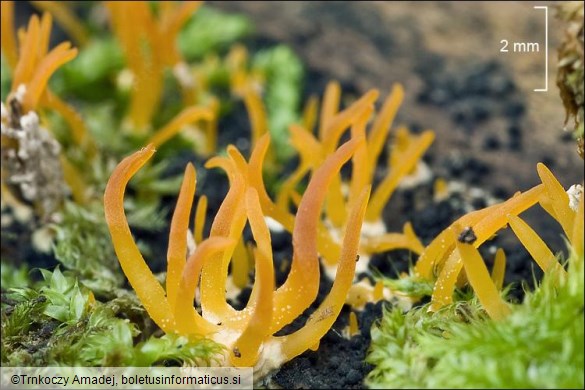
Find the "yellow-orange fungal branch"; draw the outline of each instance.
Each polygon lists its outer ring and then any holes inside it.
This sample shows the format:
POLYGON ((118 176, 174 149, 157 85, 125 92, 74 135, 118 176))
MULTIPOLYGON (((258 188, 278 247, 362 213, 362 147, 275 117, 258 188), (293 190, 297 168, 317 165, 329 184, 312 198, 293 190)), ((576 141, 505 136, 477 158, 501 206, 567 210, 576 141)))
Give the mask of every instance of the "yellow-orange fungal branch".
POLYGON ((574 220, 574 224, 572 233, 570 241, 572 245, 572 249, 578 257, 583 258, 584 254, 584 200, 585 196, 582 192, 580 198, 576 215, 574 220))
POLYGON ((341 186, 342 184, 340 176, 335 176, 332 180, 328 188, 327 195, 327 199, 325 205, 328 218, 335 228, 341 228, 343 224, 346 219, 345 200, 343 195, 341 186))
POLYGON ((566 272, 558 262, 556 257, 544 242, 530 226, 520 218, 514 215, 508 215, 508 222, 515 234, 539 266, 545 273, 549 273, 553 270, 559 274, 566 274, 566 272))
MULTIPOLYGON (((340 175, 336 175, 329 186, 327 193, 326 210, 329 221, 337 228, 342 228, 346 219, 346 203, 345 198, 342 192, 342 183, 340 175)), ((355 151, 352 161, 356 174, 352 176, 352 180, 348 202, 352 202, 353 198, 359 194, 359 189, 366 185, 366 180, 360 180, 362 173, 362 169, 366 168, 364 164, 365 150, 366 145, 365 142, 355 151), (352 189, 354 192, 352 195, 352 189)), ((359 138, 365 138, 365 125, 373 110, 373 107, 365 107, 355 119, 352 125, 352 137, 356 139, 359 138)), ((326 145, 322 148, 326 151, 326 145)))
POLYGON ((317 122, 319 103, 317 96, 311 95, 307 101, 303 110, 302 119, 302 126, 312 132, 317 122))
MULTIPOLYGON (((206 164, 207 168, 218 166, 225 170, 230 180, 230 188, 211 226, 210 237, 227 237, 232 239, 236 242, 241 235, 246 222, 246 216, 245 207, 242 201, 248 184, 247 177, 238 173, 238 169, 232 153, 228 158, 213 157, 206 164)), ((210 259, 204 264, 202 272, 201 295, 201 304, 203 313, 211 318, 228 318, 235 315, 235 311, 225 300, 225 286, 231 253, 224 253, 223 256, 216 256, 210 259)))
MULTIPOLYGON (((40 31, 40 40, 39 44, 38 49, 37 61, 39 61, 47 54, 49 47, 49 43, 52 26, 52 21, 53 19, 51 13, 45 12, 41 18, 40 31)), ((67 40, 66 42, 70 44, 67 40)))
POLYGON ((194 220, 194 240, 197 245, 203 241, 203 233, 205 222, 207 210, 207 203, 208 203, 206 195, 202 195, 199 199, 197 205, 194 220))
POLYGON ((23 29, 19 31, 23 32, 19 35, 19 57, 18 62, 14 70, 11 90, 14 91, 22 84, 26 84, 32 76, 37 59, 39 48, 40 36, 40 23, 37 15, 33 15, 30 19, 26 33, 23 29))
POLYGON ((248 253, 247 249, 245 245, 243 235, 238 241, 235 248, 233 257, 231 263, 232 271, 232 275, 233 281, 236 287, 242 289, 248 285, 248 274, 249 268, 248 253))
POLYGON ((70 47, 70 42, 64 42, 59 45, 48 53, 37 65, 33 76, 27 85, 27 92, 25 95, 23 102, 23 106, 26 109, 33 109, 37 104, 42 94, 45 90, 48 81, 51 76, 57 69, 77 56, 77 49, 70 47))
POLYGON ((270 234, 265 222, 256 190, 250 187, 246 193, 246 210, 252 231, 258 246, 254 252, 256 265, 256 280, 254 288, 257 292, 253 305, 251 317, 245 329, 236 342, 230 356, 233 366, 253 366, 258 359, 260 346, 272 333, 270 327, 265 325, 272 323, 273 309, 274 275, 270 234), (238 353, 233 352, 237 349, 238 353))
POLYGON ((379 281, 373 286, 366 278, 352 285, 348 291, 345 302, 348 305, 352 307, 352 309, 363 310, 368 302, 376 302, 383 298, 384 290, 383 282, 379 281))
POLYGON ((196 173, 193 166, 190 162, 185 169, 184 177, 171 223, 167 256, 167 265, 166 288, 167 297, 172 311, 174 308, 174 304, 177 298, 177 292, 185 264, 187 251, 187 238, 186 233, 189 227, 189 219, 196 186, 196 173))
MULTIPOLYGON (((19 50, 15 61, 9 58, 9 65, 14 69, 11 92, 16 93, 21 86, 25 86, 22 101, 23 113, 42 107, 57 111, 64 119, 70 128, 72 140, 91 158, 96 154, 95 146, 79 114, 70 106, 49 90, 47 84, 50 77, 60 67, 77 56, 77 49, 71 48, 69 42, 64 42, 48 52, 49 41, 52 25, 52 16, 48 13, 44 13, 41 19, 34 15, 30 18, 27 30, 20 28, 19 33, 19 50)), ((12 2, 2 1, 2 28, 11 27, 13 7, 12 2)), ((2 36, 2 47, 7 56, 12 56, 12 41, 16 44, 13 32, 7 35, 3 29, 2 36)), ((66 179, 70 185, 74 185, 74 179, 66 175, 66 179)))
POLYGON ((249 165, 249 175, 250 185, 257 190, 264 214, 274 219, 283 225, 287 231, 292 232, 294 224, 294 217, 286 210, 278 208, 276 204, 273 203, 266 191, 263 179, 262 172, 263 163, 270 143, 270 138, 268 133, 266 133, 257 142, 252 152, 249 165))
POLYGON ((471 228, 475 237, 473 244, 476 248, 507 224, 509 214, 519 214, 536 203, 544 190, 543 186, 539 185, 500 204, 470 213, 462 217, 445 230, 424 250, 415 267, 415 274, 431 280, 433 269, 437 269, 438 276, 432 294, 430 310, 435 311, 452 302, 453 293, 463 266, 461 257, 456 249, 456 241, 455 236, 460 234, 463 228, 471 228))
POLYGON ((359 329, 357 317, 355 313, 356 312, 351 311, 349 315, 349 336, 352 337, 358 334, 359 333, 359 329))
MULTIPOLYGON (((249 164, 249 175, 250 185, 254 187, 258 192, 263 211, 265 215, 277 221, 289 232, 293 232, 294 222, 294 216, 289 212, 288 207, 282 209, 273 203, 266 191, 263 180, 262 173, 262 167, 270 142, 270 138, 268 132, 259 139, 253 150, 249 164)), ((339 245, 333 241, 325 227, 320 224, 318 231, 319 238, 317 242, 319 253, 324 257, 325 261, 331 264, 336 264, 340 251, 339 245)), ((296 197, 296 192, 291 192, 291 198, 296 197)))
POLYGON ((230 71, 230 88, 232 93, 242 98, 247 87, 249 87, 248 82, 248 76, 246 68, 246 64, 248 59, 248 52, 245 46, 240 44, 236 44, 231 47, 226 59, 226 64, 230 71))
POLYGON ((444 262, 454 248, 454 242, 449 241, 449 234, 448 229, 452 228, 456 224, 460 226, 473 226, 486 215, 494 210, 500 205, 494 205, 483 209, 474 211, 463 216, 456 221, 448 228, 442 231, 429 245, 425 247, 421 255, 418 259, 414 269, 416 276, 431 280, 436 274, 434 271, 444 262))
POLYGON ((298 184, 310 170, 315 168, 322 160, 322 148, 318 140, 305 128, 293 124, 290 127, 290 143, 299 151, 300 164, 290 176, 284 180, 277 196, 276 204, 279 210, 288 210, 290 199, 298 184))
MULTIPOLYGON (((361 188, 363 188, 371 183, 369 179, 369 172, 371 168, 368 163, 368 144, 367 141, 357 149, 352 159, 352 170, 357 173, 352 175, 350 185, 348 203, 352 203, 359 194, 361 188)), ((372 112, 368 110, 363 114, 351 128, 351 134, 353 138, 357 138, 361 137, 366 138, 366 124, 372 112)))
POLYGON ((132 71, 133 85, 129 112, 128 116, 134 131, 140 133, 144 133, 149 129, 150 121, 160 103, 163 89, 164 69, 183 62, 176 47, 176 39, 181 27, 188 19, 191 14, 200 6, 200 2, 185 2, 176 7, 163 3, 159 19, 154 16, 147 2, 143 1, 130 2, 126 1, 107 1, 106 6, 109 10, 112 28, 119 40, 124 50, 128 67, 132 71))
POLYGON ((356 122, 360 118, 364 111, 371 110, 373 109, 373 105, 380 93, 376 90, 371 90, 344 110, 338 113, 332 117, 329 124, 324 130, 324 134, 321 139, 325 155, 328 155, 336 149, 340 138, 344 131, 356 122))
MULTIPOLYGON (((326 130, 329 125, 331 120, 338 111, 340 102, 341 94, 341 89, 340 84, 336 81, 330 81, 327 85, 325 90, 320 118, 320 125, 318 134, 321 139, 324 139, 326 132, 326 130)), ((309 126, 305 128, 310 129, 309 126)))
POLYGON ((37 8, 43 11, 49 12, 57 21, 66 33, 71 36, 76 43, 80 45, 85 45, 89 39, 87 30, 81 21, 76 17, 75 13, 70 10, 67 5, 62 2, 54 1, 30 1, 37 8))
POLYGON ((243 176, 245 178, 245 182, 248 183, 249 181, 249 173, 248 164, 246 160, 236 147, 232 145, 228 145, 227 149, 226 149, 229 156, 233 161, 235 165, 236 169, 236 174, 243 176))
POLYGON ((456 248, 450 254, 443 266, 434 285, 429 310, 433 312, 437 311, 444 306, 451 304, 453 301, 453 295, 457 281, 459 275, 463 266, 460 253, 456 248))
POLYGON ((423 154, 430 146, 434 139, 434 133, 431 131, 427 131, 410 141, 408 146, 404 152, 398 154, 392 154, 392 158, 401 163, 396 164, 391 164, 391 169, 389 173, 380 184, 374 192, 366 214, 366 220, 373 222, 380 218, 382 212, 384 207, 390 198, 400 182, 402 178, 413 170, 423 154))
POLYGON ((132 237, 124 211, 123 199, 126 186, 129 181, 140 168, 151 158, 155 151, 153 145, 149 145, 123 160, 116 168, 108 181, 104 195, 104 203, 105 215, 112 239, 113 245, 121 266, 131 285, 145 308, 154 322, 166 332, 172 332, 175 327, 173 314, 167 300, 164 290, 147 265, 132 237))
POLYGON ((150 139, 149 143, 152 143, 156 148, 163 144, 175 135, 185 126, 201 120, 211 121, 215 118, 212 109, 204 107, 190 107, 185 109, 166 125, 155 133, 150 139))
POLYGON ((157 55, 161 55, 163 59, 163 63, 168 66, 172 66, 181 61, 181 57, 177 47, 176 40, 181 29, 189 19, 198 9, 202 5, 202 1, 188 1, 175 5, 170 2, 161 2, 161 11, 158 24, 157 46, 163 50, 157 51, 157 55))
POLYGON ((312 346, 316 341, 321 339, 333 324, 344 304, 347 293, 353 282, 355 267, 355 259, 359 248, 360 230, 369 196, 370 188, 365 188, 357 199, 354 207, 350 213, 342 248, 342 252, 335 280, 329 294, 309 319, 304 327, 291 335, 283 336, 282 351, 289 361, 312 346))
POLYGON ((576 212, 569 202, 569 197, 560 184, 548 169, 540 163, 537 168, 542 183, 523 193, 517 193, 510 199, 500 204, 470 213, 462 217, 442 232, 424 250, 415 267, 415 275, 431 280, 437 273, 429 310, 434 311, 453 302, 453 292, 458 282, 464 283, 466 279, 473 288, 485 309, 492 318, 503 318, 510 310, 497 292, 502 289, 504 279, 506 258, 503 249, 497 249, 491 279, 477 248, 499 230, 509 225, 520 241, 544 272, 563 276, 567 273, 551 250, 531 227, 521 219, 518 215, 538 202, 549 214, 561 224, 571 244, 571 250, 578 256, 583 254, 583 199, 582 194, 576 212), (461 271, 464 267, 465 273, 462 279, 461 271))
POLYGON ((575 219, 575 212, 569 207, 569 198, 562 186, 547 167, 543 163, 538 163, 537 168, 538 174, 546 189, 546 193, 551 206, 554 211, 554 215, 551 214, 560 224, 566 236, 571 238, 574 217, 575 219))
MULTIPOLYGON (((245 208, 241 201, 248 185, 248 169, 245 159, 233 146, 228 146, 228 158, 213 158, 206 163, 207 167, 219 166, 226 170, 230 179, 230 189, 216 216, 211 227, 210 237, 218 236, 229 237, 236 242, 242 234, 246 221, 246 215, 245 208)), ((203 268, 203 280, 201 292, 202 296, 202 309, 215 318, 224 317, 226 326, 236 326, 246 319, 249 313, 245 313, 236 317, 236 311, 225 301, 225 286, 227 279, 227 274, 231 253, 226 253, 220 258, 210 260, 203 268)))
POLYGON ((469 213, 460 218, 444 231, 439 234, 425 249, 419 258, 415 266, 415 273, 419 276, 431 281, 433 274, 433 270, 436 266, 441 265, 444 261, 454 249, 455 243, 451 238, 449 231, 453 230, 455 226, 466 227, 472 227, 477 240, 473 243, 477 247, 491 237, 500 229, 504 227, 507 223, 507 215, 512 214, 517 215, 531 207, 537 202, 544 191, 544 185, 538 185, 527 191, 517 195, 502 203, 490 206, 486 208, 469 213))
POLYGON ((244 94, 244 102, 248 112, 251 125, 252 137, 252 145, 255 145, 261 136, 268 132, 268 126, 266 112, 261 98, 254 88, 247 88, 244 94))
MULTIPOLYGON (((392 123, 403 100, 404 96, 404 91, 402 85, 395 83, 389 95, 385 101, 381 110, 372 126, 368 140, 368 155, 370 167, 375 167, 379 156, 383 148, 384 144, 392 125, 392 123)), ((371 176, 367 179, 371 180, 371 176)))
POLYGON ((448 185, 445 179, 438 177, 434 182, 433 187, 434 199, 436 200, 440 200, 445 199, 448 195, 448 185))
POLYGON ((375 285, 374 287, 373 298, 376 302, 382 299, 383 299, 384 287, 383 281, 382 280, 378 280, 375 285))
POLYGON ((503 287, 506 265, 506 256, 504 251, 502 248, 498 248, 495 255, 493 268, 491 277, 495 285, 500 292, 503 287))
POLYGON ((176 329, 179 334, 190 334, 209 335, 219 330, 219 326, 206 320, 196 311, 193 305, 196 289, 199 279, 203 262, 207 259, 223 251, 229 250, 233 245, 233 240, 222 237, 214 237, 206 240, 199 245, 194 253, 190 256, 186 262, 178 288, 178 293, 176 297, 175 309, 176 329))
POLYGON ((400 248, 408 249, 415 253, 420 254, 424 251, 424 247, 414 232, 411 223, 407 222, 404 226, 403 233, 386 233, 380 236, 368 237, 362 239, 362 247, 366 252, 373 253, 383 252, 400 248))
POLYGON ((502 319, 510 313, 510 309, 501 297, 499 292, 491 278, 478 250, 473 245, 464 243, 457 240, 456 243, 458 251, 462 258, 468 280, 483 307, 492 319, 498 320, 502 319))
POLYGON ((89 158, 93 158, 97 152, 95 143, 93 139, 90 135, 80 114, 76 111, 59 97, 47 89, 41 99, 41 105, 49 109, 55 110, 57 112, 61 115, 68 125, 71 131, 71 136, 74 142, 84 150, 89 158))
MULTIPOLYGON (((275 322, 283 326, 289 323, 311 304, 317 295, 320 275, 317 245, 317 233, 318 223, 325 194, 322 189, 327 187, 334 175, 338 173, 344 163, 348 161, 357 148, 365 140, 361 139, 352 139, 340 147, 335 153, 328 157, 320 168, 313 175, 299 206, 293 231, 293 258, 290 272, 284 284, 275 293, 275 306, 277 314, 275 322), (279 308, 290 308, 280 314, 279 308)), ((353 226, 348 224, 348 230, 352 230, 353 226)))

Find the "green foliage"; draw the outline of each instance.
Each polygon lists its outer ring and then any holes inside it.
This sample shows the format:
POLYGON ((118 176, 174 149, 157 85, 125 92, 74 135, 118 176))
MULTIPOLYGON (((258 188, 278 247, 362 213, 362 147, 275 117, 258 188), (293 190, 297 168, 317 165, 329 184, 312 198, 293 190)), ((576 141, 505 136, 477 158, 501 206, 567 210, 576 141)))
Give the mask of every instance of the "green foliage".
POLYGON ((386 310, 379 325, 371 330, 372 340, 371 350, 366 360, 376 366, 369 375, 368 384, 372 387, 389 387, 396 388, 425 387, 425 382, 432 365, 432 358, 420 346, 420 340, 428 335, 435 338, 441 339, 452 323, 475 321, 482 316, 478 306, 475 302, 458 302, 434 314, 427 313, 428 305, 413 309, 406 313, 397 308, 386 310))
MULTIPOLYGON (((23 334, 26 334, 33 324, 30 319, 42 314, 47 304, 45 298, 40 296, 38 292, 32 289, 26 288, 14 288, 11 297, 7 299, 7 303, 11 304, 10 309, 2 311, 2 338, 9 340, 23 334)), ((4 304, 2 309, 5 309, 4 304)))
POLYGON ((206 366, 217 360, 225 347, 208 339, 200 338, 195 337, 191 339, 174 334, 166 334, 159 338, 152 337, 140 344, 136 346, 132 366, 151 366, 164 361, 196 366, 201 365, 206 366))
POLYGON ((54 248, 55 257, 67 268, 75 271, 81 282, 97 293, 104 294, 116 287, 120 287, 124 280, 112 245, 110 236, 101 205, 94 205, 93 209, 99 210, 86 209, 72 202, 66 202, 62 215, 63 219, 60 224, 55 224, 53 227, 56 233, 54 248))
POLYGON ((223 350, 222 346, 210 340, 198 338, 189 339, 173 335, 166 335, 159 338, 151 336, 136 344, 136 339, 140 333, 136 324, 118 316, 130 316, 132 320, 143 321, 147 316, 134 299, 120 291, 120 297, 105 304, 94 301, 88 290, 79 286, 78 280, 57 270, 52 272, 41 269, 44 280, 32 288, 11 289, 3 298, 2 313, 2 339, 1 350, 2 364, 9 366, 49 366, 56 365, 79 366, 147 366, 172 363, 183 364, 209 364, 218 359, 223 350))
POLYGON ((1 101, 5 102, 10 91, 12 80, 12 73, 9 66, 5 59, 4 55, 0 55, 0 89, 1 101))
POLYGON ((90 105, 84 106, 82 115, 88 131, 98 147, 109 154, 120 155, 129 150, 130 145, 123 137, 123 135, 119 128, 120 117, 122 116, 121 110, 115 105, 114 101, 105 101, 98 105, 90 105))
POLYGON ((203 6, 197 11, 179 34, 178 45, 181 52, 188 61, 199 60, 212 51, 216 51, 227 47, 233 42, 244 37, 252 32, 253 27, 251 23, 246 17, 239 15, 228 14, 203 6))
POLYGON ((57 267, 53 272, 44 269, 40 269, 46 284, 39 289, 40 293, 49 301, 43 312, 46 315, 59 321, 59 322, 72 324, 79 321, 88 307, 90 292, 86 289, 82 292, 76 279, 71 277, 65 277, 57 267))
POLYGON ((55 92, 59 94, 71 94, 86 100, 93 101, 101 101, 112 96, 112 91, 114 90, 115 74, 124 68, 124 56, 122 50, 117 42, 112 38, 97 38, 92 40, 81 50, 76 58, 70 62, 64 65, 51 81, 51 85, 55 86, 55 92))
POLYGON ((560 282, 557 276, 547 276, 536 291, 528 293, 523 303, 514 307, 511 315, 501 321, 493 321, 485 317, 475 301, 455 303, 434 314, 428 313, 426 305, 404 314, 397 310, 386 312, 379 325, 372 329, 372 345, 367 361, 376 366, 366 379, 369 386, 379 388, 423 387, 428 388, 458 388, 465 387, 494 388, 583 388, 584 384, 584 294, 583 258, 573 257, 570 261, 569 278, 560 282))
MULTIPOLYGON (((403 278, 395 279, 383 278, 383 282, 385 286, 389 287, 393 291, 397 291, 405 294, 410 297, 418 299, 423 297, 432 295, 433 287, 433 283, 427 280, 422 279, 414 276, 408 276, 403 278)), ((413 275, 412 271, 410 275, 413 275)))
POLYGON ((70 342, 70 340, 60 340, 61 333, 55 330, 62 324, 64 329, 69 326, 74 327, 87 314, 91 294, 86 288, 80 288, 76 279, 64 274, 57 268, 54 272, 40 269, 44 280, 31 287, 10 289, 3 300, 2 313, 2 362, 10 365, 35 366, 47 365, 47 355, 53 346, 49 339, 64 342, 70 342))
MULTIPOLYGON (((88 287, 100 297, 111 297, 115 290, 121 287, 125 280, 115 253, 104 215, 103 204, 95 202, 84 207, 71 202, 66 202, 62 212, 62 219, 59 224, 54 224, 55 238, 53 248, 56 259, 68 269, 73 272, 83 285, 88 287)), ((180 186, 179 182, 169 179, 156 182, 155 178, 158 174, 151 177, 143 177, 144 181, 153 185, 153 187, 137 185, 141 190, 145 190, 145 196, 133 198, 127 201, 125 206, 129 225, 133 228, 137 228, 147 231, 156 231, 165 227, 167 210, 159 208, 160 192, 164 193, 166 185, 180 186), (155 188, 157 184, 161 188, 155 188)), ((146 246, 145 252, 149 251, 148 243, 141 243, 146 246)), ((156 170, 156 166, 150 168, 156 170)))
POLYGON ((134 325, 127 320, 116 318, 111 310, 107 306, 97 305, 86 318, 75 326, 66 327, 58 330, 62 337, 54 341, 47 360, 69 365, 96 366, 123 366, 125 362, 131 361, 133 353, 133 337, 137 336, 139 332, 134 325), (62 343, 61 340, 69 340, 62 343))
POLYGON ((135 200, 129 200, 126 202, 127 212, 128 210, 127 217, 129 225, 135 228, 151 231, 159 231, 167 225, 166 218, 167 211, 159 207, 158 202, 135 200))
POLYGON ((266 90, 265 99, 271 137, 278 151, 277 156, 285 161, 294 153, 289 141, 288 126, 293 123, 298 123, 300 119, 301 93, 301 87, 304 75, 304 70, 301 60, 288 46, 279 45, 272 48, 260 51, 254 56, 252 67, 262 71, 266 78, 266 90))
POLYGON ((163 195, 174 195, 179 191, 183 177, 183 171, 170 177, 166 173, 171 162, 167 159, 146 166, 137 173, 133 178, 131 182, 132 185, 143 194, 152 193, 163 195))
POLYGON ((13 288, 19 288, 28 287, 31 282, 28 276, 29 270, 25 264, 21 265, 17 268, 10 264, 3 261, 0 264, 0 272, 1 280, 0 278, 1 285, 3 290, 7 290, 13 288))
POLYGON ((214 359, 216 353, 221 352, 221 346, 207 339, 203 339, 190 342, 173 335, 166 335, 159 338, 152 336, 146 340, 135 345, 134 340, 140 333, 135 325, 128 320, 124 320, 115 317, 112 304, 106 305, 97 305, 85 321, 77 327, 71 327, 63 334, 74 343, 54 345, 51 351, 52 359, 62 364, 90 366, 149 366, 166 363, 170 361, 189 364, 194 362, 207 363, 214 359))

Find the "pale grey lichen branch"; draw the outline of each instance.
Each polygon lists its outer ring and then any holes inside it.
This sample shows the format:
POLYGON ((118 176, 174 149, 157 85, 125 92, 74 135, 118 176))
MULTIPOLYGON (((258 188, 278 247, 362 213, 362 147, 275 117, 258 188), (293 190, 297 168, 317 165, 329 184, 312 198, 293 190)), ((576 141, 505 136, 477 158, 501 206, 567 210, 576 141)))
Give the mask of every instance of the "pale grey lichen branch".
POLYGON ((21 103, 23 94, 27 92, 18 87, 17 92, 7 98, 7 105, 2 104, 1 131, 2 142, 1 144, 2 180, 6 187, 20 200, 32 206, 42 222, 48 222, 54 217, 54 213, 59 209, 65 197, 70 193, 64 179, 60 158, 61 146, 45 128, 41 127, 37 113, 33 111, 23 114, 21 103))

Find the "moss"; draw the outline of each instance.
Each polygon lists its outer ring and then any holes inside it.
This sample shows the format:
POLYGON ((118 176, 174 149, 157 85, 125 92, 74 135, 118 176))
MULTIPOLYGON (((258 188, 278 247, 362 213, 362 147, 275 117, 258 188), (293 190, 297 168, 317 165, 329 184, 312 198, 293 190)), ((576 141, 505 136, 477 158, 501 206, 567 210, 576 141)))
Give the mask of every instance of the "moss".
POLYGON ((413 271, 410 275, 397 279, 384 278, 382 279, 385 286, 389 287, 393 291, 400 292, 412 298, 419 299, 426 296, 431 296, 433 289, 433 283, 421 278, 415 276, 413 271))
POLYGON ((64 208, 61 222, 53 226, 56 233, 54 248, 55 257, 67 268, 76 272, 81 282, 97 293, 104 294, 117 287, 121 287, 124 280, 116 260, 105 220, 102 215, 94 210, 82 208, 69 201, 64 208))
POLYGON ((9 93, 12 80, 12 73, 5 59, 4 55, 0 55, 0 93, 2 101, 6 101, 7 97, 9 93))
POLYGON ((31 282, 29 276, 29 267, 25 264, 21 264, 20 266, 16 267, 13 265, 3 261, 0 264, 0 271, 2 291, 5 291, 11 288, 22 287, 29 286, 31 282))
POLYGON ((584 340, 584 287, 583 258, 572 257, 569 261, 568 278, 559 285, 556 275, 547 275, 535 292, 528 292, 523 304, 513 307, 511 315, 500 321, 489 320, 475 301, 458 301, 433 314, 427 311, 427 306, 417 308, 405 314, 396 309, 387 311, 379 324, 372 329, 372 345, 367 361, 376 366, 367 379, 368 386, 379 388, 394 388, 409 387, 432 388, 583 388, 584 340))
POLYGON ((293 154, 293 150, 289 142, 290 138, 288 126, 293 123, 299 123, 300 119, 301 95, 300 87, 304 77, 303 65, 298 57, 289 47, 282 45, 260 51, 254 56, 251 66, 266 75, 266 81, 267 85, 265 97, 269 127, 272 139, 278 151, 277 157, 281 163, 288 160, 293 154))
POLYGON ((113 82, 116 73, 122 70, 124 64, 124 60, 122 50, 115 40, 108 38, 96 38, 81 50, 77 58, 64 66, 55 76, 51 83, 54 88, 56 93, 74 96, 89 101, 98 102, 110 97, 114 87, 113 82))
POLYGON ((222 351, 222 347, 210 340, 201 338, 188 338, 172 335, 158 337, 150 335, 141 338, 139 328, 127 318, 119 318, 118 314, 127 316, 136 313, 132 320, 141 321, 140 309, 134 298, 122 296, 105 304, 95 301, 91 292, 80 285, 78 281, 68 273, 61 273, 58 268, 53 272, 41 270, 45 280, 30 287, 13 289, 3 294, 2 315, 2 341, 1 348, 2 364, 9 366, 50 366, 55 365, 78 366, 147 366, 163 364, 210 364, 222 351))
POLYGON ((203 6, 187 23, 183 31, 179 34, 178 45, 185 58, 190 61, 197 60, 201 60, 206 54, 227 48, 232 43, 241 39, 252 32, 253 28, 252 24, 246 17, 239 15, 228 14, 203 6))

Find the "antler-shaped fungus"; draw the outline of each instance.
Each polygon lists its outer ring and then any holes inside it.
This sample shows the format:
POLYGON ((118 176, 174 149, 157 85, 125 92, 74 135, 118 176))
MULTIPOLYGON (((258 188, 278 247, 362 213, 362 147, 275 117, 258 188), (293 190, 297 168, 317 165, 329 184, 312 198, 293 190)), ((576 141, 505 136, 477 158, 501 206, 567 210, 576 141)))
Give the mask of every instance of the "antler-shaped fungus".
POLYGON ((369 197, 369 187, 365 186, 354 200, 350 210, 336 278, 331 291, 304 327, 293 334, 277 337, 272 335, 292 321, 313 303, 316 297, 319 284, 319 265, 317 244, 318 224, 326 194, 322 189, 327 188, 341 168, 364 142, 363 138, 353 138, 331 154, 315 171, 300 202, 293 229, 293 259, 290 273, 282 286, 275 290, 270 233, 264 219, 263 198, 267 196, 257 176, 261 174, 261 163, 256 156, 264 151, 257 145, 248 164, 235 147, 228 147, 228 157, 216 157, 207 162, 207 167, 220 167, 228 173, 230 188, 213 222, 209 238, 202 240, 185 262, 186 242, 191 207, 190 202, 195 192, 195 171, 190 163, 187 167, 172 221, 169 243, 166 291, 155 279, 134 242, 124 213, 123 198, 127 183, 155 152, 151 144, 123 160, 113 172, 105 191, 104 200, 106 217, 116 252, 123 270, 152 319, 166 332, 174 332, 184 335, 205 335, 225 345, 230 350, 226 363, 236 366, 255 366, 257 372, 262 374, 278 366, 317 344, 333 323, 340 312, 353 279, 362 223, 369 197), (240 234, 248 220, 257 246, 254 251, 256 275, 250 300, 243 310, 237 311, 226 302, 225 293, 228 266, 240 234), (198 313, 193 304, 199 276, 202 314, 198 313))
POLYGON ((146 132, 162 96, 164 71, 165 67, 173 67, 182 87, 185 103, 190 106, 196 102, 192 82, 181 82, 184 78, 190 79, 189 71, 177 48, 176 43, 177 36, 181 28, 201 5, 201 1, 188 1, 176 6, 171 2, 160 2, 160 15, 155 18, 147 1, 107 1, 106 5, 109 10, 112 28, 119 40, 125 52, 128 66, 133 76, 133 86, 130 106, 129 119, 134 130, 139 133, 146 132))
POLYGON ((22 182, 21 189, 26 185, 29 190, 22 197, 36 204, 46 204, 42 207, 36 207, 44 217, 50 216, 65 195, 63 176, 71 188, 76 201, 82 203, 86 200, 84 179, 75 167, 60 150, 60 146, 44 129, 39 127, 39 109, 47 108, 58 112, 69 126, 72 140, 89 156, 94 156, 95 146, 82 120, 74 109, 51 92, 47 85, 49 79, 58 68, 76 57, 77 49, 71 47, 70 42, 64 42, 49 51, 49 41, 52 25, 52 15, 45 12, 40 19, 36 14, 30 18, 27 29, 18 29, 18 44, 13 30, 14 4, 10 1, 2 1, 2 51, 13 70, 12 88, 7 100, 6 111, 3 104, 2 150, 3 158, 7 157, 3 164, 3 180, 7 171, 6 181, 22 182), (7 150, 18 150, 19 157, 15 160, 7 150), (45 160, 36 164, 35 160, 45 160))
MULTIPOLYGON (((318 225, 318 249, 326 265, 335 267, 340 257, 340 243, 337 238, 348 224, 348 208, 359 195, 362 187, 373 185, 374 171, 392 123, 403 97, 403 91, 400 85, 395 85, 366 135, 366 124, 374 112, 373 105, 379 94, 377 90, 371 90, 345 109, 338 112, 341 90, 338 83, 330 83, 325 92, 317 138, 312 133, 312 128, 305 128, 300 125, 291 125, 290 130, 292 144, 299 153, 300 163, 296 170, 284 181, 275 203, 264 191, 261 176, 256 169, 249 179, 258 191, 264 212, 292 233, 293 219, 289 211, 290 201, 301 198, 295 189, 306 175, 319 167, 327 156, 335 150, 344 132, 349 128, 353 137, 362 137, 366 140, 355 152, 352 159, 353 168, 351 180, 344 184, 338 174, 334 177, 326 193, 326 222, 318 225), (343 194, 342 187, 347 184, 348 194, 343 194)), ((434 133, 429 130, 418 136, 411 135, 405 127, 397 131, 396 143, 389 161, 389 173, 373 192, 365 217, 368 222, 379 225, 382 210, 403 177, 411 172, 434 138, 434 133)), ((424 248, 407 222, 402 233, 389 233, 363 234, 359 250, 361 257, 360 264, 366 264, 368 254, 400 248, 407 248, 419 254, 424 248)), ((265 137, 259 136, 251 161, 263 161, 268 147, 265 137)), ((305 122, 312 127, 316 117, 316 104, 314 100, 307 111, 305 122)), ((264 117, 263 105, 249 105, 250 117, 264 117)))
POLYGON ((415 273, 420 277, 431 279, 437 277, 432 296, 430 310, 435 311, 452 302, 452 297, 459 274, 464 267, 468 280, 488 314, 494 318, 503 318, 510 310, 497 291, 501 289, 505 267, 505 255, 500 249, 496 254, 496 259, 491 278, 477 248, 483 243, 508 224, 539 266, 546 273, 553 272, 562 277, 566 272, 552 252, 534 230, 517 215, 538 203, 559 223, 577 256, 583 256, 583 195, 581 194, 577 211, 570 208, 569 197, 559 182, 544 164, 538 163, 537 168, 542 183, 523 193, 518 193, 505 202, 472 212, 460 218, 433 240, 425 249, 419 258, 415 267, 415 273))
POLYGON ((31 17, 26 30, 20 29, 17 40, 13 30, 14 7, 12 1, 2 1, 2 50, 14 72, 12 82, 11 95, 18 98, 24 114, 39 107, 47 108, 55 110, 65 119, 71 130, 73 140, 79 145, 87 147, 87 151, 93 152, 91 141, 86 128, 78 113, 70 106, 49 90, 47 86, 48 80, 59 67, 75 58, 77 54, 77 48, 71 48, 71 42, 63 42, 56 47, 49 51, 49 40, 52 27, 52 15, 46 11, 40 19, 36 14, 31 17))

